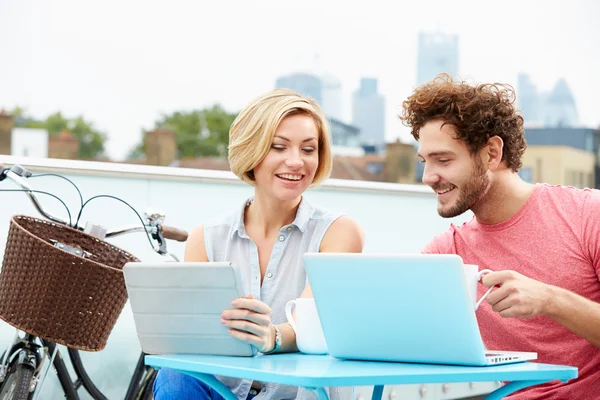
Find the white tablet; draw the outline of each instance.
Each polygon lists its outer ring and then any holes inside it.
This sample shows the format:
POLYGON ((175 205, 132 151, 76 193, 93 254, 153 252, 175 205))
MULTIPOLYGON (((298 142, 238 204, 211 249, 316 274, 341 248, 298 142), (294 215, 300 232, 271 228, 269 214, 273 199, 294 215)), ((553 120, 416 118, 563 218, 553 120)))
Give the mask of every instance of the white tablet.
POLYGON ((232 308, 231 301, 236 298, 245 297, 239 269, 235 264, 228 262, 188 262, 184 263, 166 262, 132 262, 126 264, 123 269, 126 284, 136 328, 142 351, 148 354, 195 354, 241 356, 254 356, 257 352, 255 347, 232 337, 229 333, 227 327, 221 324, 221 313, 226 309, 232 308))

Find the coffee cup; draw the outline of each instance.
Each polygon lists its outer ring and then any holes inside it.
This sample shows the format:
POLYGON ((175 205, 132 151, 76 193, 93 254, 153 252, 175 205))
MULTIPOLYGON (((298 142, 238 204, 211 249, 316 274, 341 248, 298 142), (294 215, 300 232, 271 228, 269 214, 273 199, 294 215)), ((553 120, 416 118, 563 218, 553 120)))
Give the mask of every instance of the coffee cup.
POLYGON ((481 303, 487 296, 491 290, 491 287, 478 301, 477 296, 477 288, 482 276, 493 271, 486 269, 479 271, 479 266, 474 264, 463 264, 463 271, 466 283, 470 297, 471 297, 474 308, 477 309, 481 303))
POLYGON ((299 298, 294 300, 290 300, 286 305, 285 310, 286 317, 296 334, 296 343, 298 348, 302 353, 313 354, 327 354, 328 350, 315 303, 314 298, 299 298), (291 311, 295 307, 295 318, 291 311))

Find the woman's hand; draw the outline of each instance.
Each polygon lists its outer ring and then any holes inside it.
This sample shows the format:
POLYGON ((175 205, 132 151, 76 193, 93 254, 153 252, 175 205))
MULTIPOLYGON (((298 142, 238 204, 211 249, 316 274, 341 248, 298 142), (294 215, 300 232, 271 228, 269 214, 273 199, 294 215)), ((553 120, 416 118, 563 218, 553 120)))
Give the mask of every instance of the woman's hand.
POLYGON ((232 336, 255 346, 259 352, 267 352, 273 349, 275 345, 275 334, 274 329, 271 323, 271 310, 268 305, 256 299, 249 294, 246 298, 239 298, 232 301, 233 309, 225 310, 221 315, 221 323, 229 328, 229 332, 232 336))

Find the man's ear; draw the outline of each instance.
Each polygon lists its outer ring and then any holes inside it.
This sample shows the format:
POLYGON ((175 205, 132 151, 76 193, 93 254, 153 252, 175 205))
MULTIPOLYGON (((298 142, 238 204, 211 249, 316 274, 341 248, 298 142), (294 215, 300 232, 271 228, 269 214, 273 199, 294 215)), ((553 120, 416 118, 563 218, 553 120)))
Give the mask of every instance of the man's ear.
POLYGON ((503 151, 503 140, 498 136, 494 136, 489 139, 485 148, 484 159, 487 163, 489 169, 493 171, 497 169, 500 165, 502 161, 503 151))

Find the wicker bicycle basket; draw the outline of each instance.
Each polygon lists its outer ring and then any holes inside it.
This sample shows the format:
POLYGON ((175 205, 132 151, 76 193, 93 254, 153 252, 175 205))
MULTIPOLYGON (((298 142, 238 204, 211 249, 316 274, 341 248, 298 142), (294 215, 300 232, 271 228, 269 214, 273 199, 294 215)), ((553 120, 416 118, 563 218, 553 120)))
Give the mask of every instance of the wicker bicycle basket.
POLYGON ((72 348, 89 351, 102 350, 127 300, 127 295, 122 268, 129 261, 140 261, 132 255, 108 243, 75 229, 48 221, 16 214, 11 220, 0 277, 0 318, 9 324, 23 331, 72 348), (88 252, 88 257, 82 257, 54 246, 58 242, 88 252))

